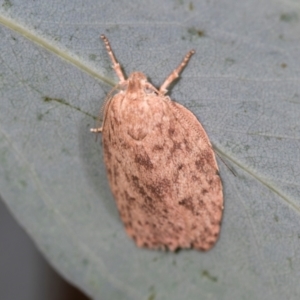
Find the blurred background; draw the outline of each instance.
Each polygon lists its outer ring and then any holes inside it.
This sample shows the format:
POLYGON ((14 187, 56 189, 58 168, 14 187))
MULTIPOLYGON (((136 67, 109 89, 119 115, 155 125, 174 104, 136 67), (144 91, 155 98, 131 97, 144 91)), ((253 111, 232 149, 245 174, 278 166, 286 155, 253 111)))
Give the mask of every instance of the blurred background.
POLYGON ((63 279, 48 263, 39 252, 32 241, 27 234, 14 219, 0 197, 0 299, 3 300, 82 300, 89 300, 83 293, 63 279))

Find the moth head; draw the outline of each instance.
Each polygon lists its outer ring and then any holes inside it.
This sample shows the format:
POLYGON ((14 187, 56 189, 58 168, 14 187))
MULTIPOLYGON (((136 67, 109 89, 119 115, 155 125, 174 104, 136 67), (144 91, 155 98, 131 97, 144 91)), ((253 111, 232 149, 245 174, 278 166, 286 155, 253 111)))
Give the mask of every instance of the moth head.
POLYGON ((127 92, 132 93, 138 93, 145 85, 147 81, 147 78, 143 73, 139 72, 133 72, 129 77, 127 81, 128 83, 128 85, 127 92))
POLYGON ((143 73, 139 72, 134 72, 132 73, 131 73, 128 79, 130 81, 139 82, 143 82, 143 83, 147 82, 147 78, 143 73))

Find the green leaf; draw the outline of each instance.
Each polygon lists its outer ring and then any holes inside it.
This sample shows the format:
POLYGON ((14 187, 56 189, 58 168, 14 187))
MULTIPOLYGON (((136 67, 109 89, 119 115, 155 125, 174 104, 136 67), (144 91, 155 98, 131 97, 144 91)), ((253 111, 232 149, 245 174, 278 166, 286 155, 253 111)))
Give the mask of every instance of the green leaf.
POLYGON ((300 117, 299 51, 300 43, 300 5, 296 2, 250 0, 246 1, 114 1, 41 1, 29 2, 4 0, 0 9, 0 60, 0 187, 1 195, 13 214, 35 241, 38 247, 60 273, 95 299, 292 299, 299 299, 300 241, 300 117), (221 238, 210 252, 184 251, 169 253, 138 249, 125 233, 109 188, 102 159, 101 145, 89 131, 107 94, 117 80, 104 46, 98 37, 103 33, 107 35, 118 59, 127 75, 136 70, 146 73, 155 85, 159 86, 190 49, 194 48, 196 53, 171 91, 171 97, 193 111, 205 127, 216 149, 235 174, 219 161, 225 196, 225 206, 221 238))

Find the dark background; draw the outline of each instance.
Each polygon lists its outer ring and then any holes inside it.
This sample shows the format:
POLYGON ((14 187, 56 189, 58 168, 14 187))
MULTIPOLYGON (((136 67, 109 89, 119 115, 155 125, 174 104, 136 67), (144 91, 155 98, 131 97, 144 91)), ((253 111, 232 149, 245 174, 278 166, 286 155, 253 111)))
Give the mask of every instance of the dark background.
POLYGON ((32 241, 20 225, 14 219, 0 197, 0 299, 3 300, 84 300, 90 299, 83 294, 83 293, 63 279, 48 263, 37 249, 32 241))

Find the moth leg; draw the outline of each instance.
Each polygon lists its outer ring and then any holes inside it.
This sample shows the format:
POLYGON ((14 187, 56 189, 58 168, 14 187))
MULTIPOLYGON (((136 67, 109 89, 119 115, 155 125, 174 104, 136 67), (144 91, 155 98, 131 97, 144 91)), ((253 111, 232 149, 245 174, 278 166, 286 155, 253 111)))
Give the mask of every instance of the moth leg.
POLYGON ((123 83, 125 80, 125 78, 120 65, 117 61, 115 57, 111 47, 109 41, 106 37, 105 35, 100 35, 101 39, 103 40, 107 51, 109 56, 110 56, 111 60, 113 64, 113 68, 115 71, 120 81, 120 83, 123 83))
POLYGON ((101 133, 103 129, 104 128, 101 127, 97 128, 90 128, 90 132, 99 133, 100 132, 101 133))
POLYGON ((182 61, 176 69, 166 78, 164 82, 159 89, 160 93, 165 94, 167 93, 167 88, 173 81, 179 77, 179 75, 183 69, 187 64, 192 55, 195 53, 195 50, 190 50, 186 55, 182 61))

